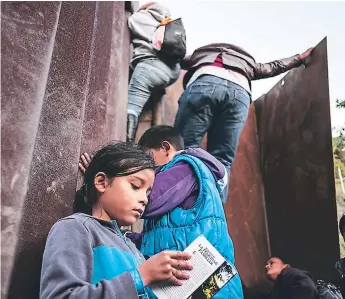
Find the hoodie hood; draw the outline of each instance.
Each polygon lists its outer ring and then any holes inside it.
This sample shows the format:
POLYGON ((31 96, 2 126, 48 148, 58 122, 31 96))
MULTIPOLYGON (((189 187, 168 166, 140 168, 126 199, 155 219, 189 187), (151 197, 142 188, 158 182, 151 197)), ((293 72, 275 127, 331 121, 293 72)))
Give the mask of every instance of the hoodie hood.
POLYGON ((146 7, 145 11, 149 12, 158 22, 160 22, 165 19, 171 16, 171 14, 168 8, 158 3, 153 3, 153 4, 147 7, 146 7))
POLYGON ((185 153, 196 157, 203 161, 210 170, 212 173, 216 181, 218 189, 221 193, 228 184, 228 175, 225 166, 217 159, 212 155, 206 151, 200 148, 189 148, 183 151, 180 151, 176 154, 181 154, 185 153))

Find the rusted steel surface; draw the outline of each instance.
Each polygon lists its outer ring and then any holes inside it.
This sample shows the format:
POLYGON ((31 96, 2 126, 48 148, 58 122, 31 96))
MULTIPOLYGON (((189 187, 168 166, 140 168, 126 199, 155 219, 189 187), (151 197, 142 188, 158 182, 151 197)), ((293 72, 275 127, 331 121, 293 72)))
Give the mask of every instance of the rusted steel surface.
POLYGON ((290 72, 272 89, 265 95, 255 102, 259 132, 267 216, 271 251, 273 255, 281 256, 294 266, 309 270, 318 278, 330 279, 333 265, 339 257, 339 250, 332 152, 332 143, 329 98, 327 55, 327 42, 325 38, 313 52, 306 68, 301 67, 290 72))
POLYGON ((263 178, 261 172, 259 145, 256 126, 256 118, 253 103, 249 109, 248 117, 239 140, 239 145, 231 171, 231 182, 228 196, 228 200, 225 207, 229 231, 234 242, 236 263, 239 272, 244 286, 249 290, 256 289, 262 291, 269 286, 264 270, 264 264, 270 254, 266 216, 263 183, 263 178))
POLYGON ((130 36, 126 20, 126 14, 122 5, 110 3, 104 3, 95 11, 97 21, 94 27, 92 57, 89 62, 90 64, 90 78, 85 111, 85 115, 83 123, 82 148, 88 151, 92 150, 97 146, 109 140, 125 140, 126 129, 127 89, 129 70, 129 50, 130 36))
POLYGON ((1 297, 6 298, 7 288, 11 273, 22 213, 22 209, 27 190, 34 145, 42 107, 46 83, 49 70, 49 64, 53 50, 57 23, 61 6, 60 2, 36 3, 1 2, 1 133, 1 228, 2 232, 1 245, 1 297))
POLYGON ((38 2, 18 3, 2 2, 2 58, 2 84, 2 230, 2 254, 2 294, 4 298, 38 298, 41 259, 47 234, 51 227, 58 219, 71 213, 71 208, 76 186, 77 171, 80 152, 93 149, 108 140, 125 138, 129 52, 129 34, 127 26, 127 15, 124 2, 38 2))

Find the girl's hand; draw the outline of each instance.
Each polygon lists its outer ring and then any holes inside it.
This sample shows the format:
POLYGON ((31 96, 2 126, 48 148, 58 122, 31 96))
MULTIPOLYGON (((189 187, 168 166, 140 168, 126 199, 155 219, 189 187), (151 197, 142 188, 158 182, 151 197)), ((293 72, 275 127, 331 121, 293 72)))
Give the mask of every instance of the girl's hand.
POLYGON ((192 270, 192 265, 187 261, 192 257, 189 253, 177 251, 164 251, 153 256, 141 265, 138 268, 143 280, 145 286, 152 284, 153 282, 162 281, 169 281, 176 285, 182 285, 183 280, 189 279, 190 275, 186 272, 183 272, 183 270, 192 270))
POLYGON ((83 175, 85 174, 85 172, 89 165, 91 161, 92 157, 92 156, 90 157, 88 153, 83 153, 85 154, 81 155, 79 163, 79 168, 83 175))

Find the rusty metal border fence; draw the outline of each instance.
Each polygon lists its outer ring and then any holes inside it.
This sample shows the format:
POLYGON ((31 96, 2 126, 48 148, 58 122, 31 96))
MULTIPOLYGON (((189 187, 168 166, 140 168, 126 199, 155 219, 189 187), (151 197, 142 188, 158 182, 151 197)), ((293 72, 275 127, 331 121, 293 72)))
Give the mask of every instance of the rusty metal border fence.
POLYGON ((58 219, 71 213, 72 203, 76 187, 79 155, 81 151, 90 151, 111 139, 124 139, 125 135, 130 38, 126 17, 131 13, 133 3, 127 2, 1 2, 1 93, 2 101, 1 150, 2 196, 1 217, 2 235, 1 258, 1 290, 2 298, 38 298, 41 260, 47 234, 51 227, 58 219))
MULTIPOLYGON (((2 237, 1 252, 1 293, 4 298, 38 298, 41 261, 46 237, 51 226, 60 218, 70 213, 77 182, 79 153, 93 150, 109 140, 125 138, 126 114, 130 51, 130 36, 126 20, 132 9, 133 3, 125 2, 1 2, 1 107, 2 113, 1 136, 1 195, 2 199, 1 214, 2 237)), ((311 271, 319 278, 330 278, 333 264, 339 256, 332 154, 327 61, 327 40, 317 46, 306 68, 301 67, 290 72, 271 90, 251 105, 232 170, 229 197, 225 208, 230 232, 235 245, 237 265, 245 287, 255 295, 270 288, 264 273, 264 264, 269 255, 280 255, 294 265, 311 271)), ((147 105, 140 122, 137 138, 153 124, 173 124, 178 105, 177 101, 183 91, 181 78, 167 90, 162 100, 158 94, 147 105)))

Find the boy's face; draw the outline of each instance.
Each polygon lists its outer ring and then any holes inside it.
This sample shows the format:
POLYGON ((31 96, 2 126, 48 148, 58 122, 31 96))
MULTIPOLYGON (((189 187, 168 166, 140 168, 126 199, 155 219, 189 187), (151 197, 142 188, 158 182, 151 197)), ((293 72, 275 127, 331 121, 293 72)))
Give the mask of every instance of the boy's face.
POLYGON ((283 263, 283 262, 281 259, 274 257, 270 259, 269 259, 265 266, 266 270, 266 274, 268 278, 274 281, 275 281, 280 274, 283 269, 287 267, 288 267, 288 265, 283 263))
POLYGON ((156 166, 161 166, 166 164, 170 162, 174 157, 176 153, 176 149, 167 141, 163 141, 161 147, 158 149, 151 149, 149 150, 153 153, 156 166))

